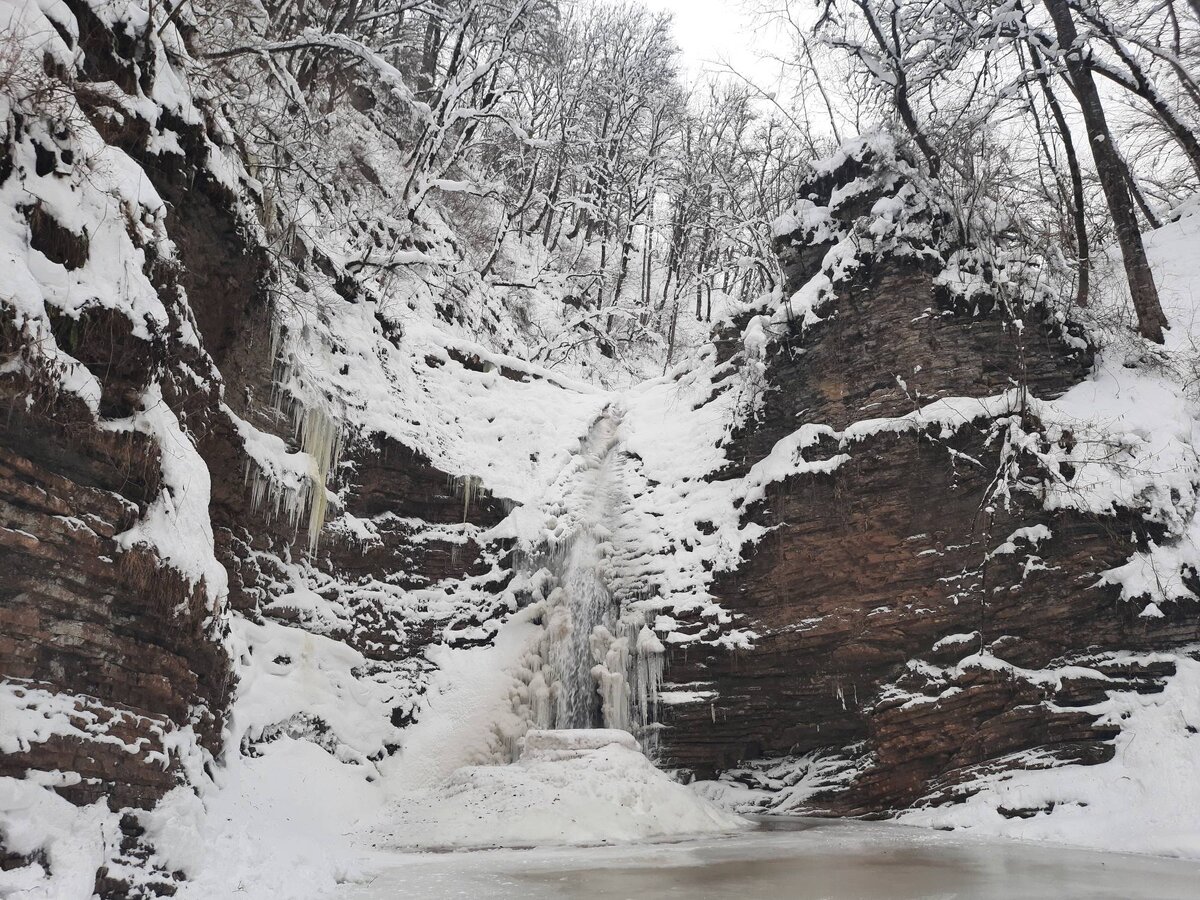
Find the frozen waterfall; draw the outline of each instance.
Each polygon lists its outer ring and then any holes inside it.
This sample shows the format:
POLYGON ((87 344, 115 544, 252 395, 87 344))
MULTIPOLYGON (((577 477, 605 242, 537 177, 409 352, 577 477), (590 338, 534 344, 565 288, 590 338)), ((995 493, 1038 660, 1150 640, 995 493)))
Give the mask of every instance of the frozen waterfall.
POLYGON ((550 533, 545 545, 530 565, 533 600, 541 604, 544 633, 535 654, 526 660, 517 706, 532 729, 610 728, 633 732, 650 754, 655 744, 657 693, 662 674, 664 647, 639 613, 629 610, 612 562, 622 551, 615 540, 626 499, 622 475, 624 461, 619 438, 621 411, 610 405, 594 422, 571 463, 557 481, 559 501, 549 513, 550 533))

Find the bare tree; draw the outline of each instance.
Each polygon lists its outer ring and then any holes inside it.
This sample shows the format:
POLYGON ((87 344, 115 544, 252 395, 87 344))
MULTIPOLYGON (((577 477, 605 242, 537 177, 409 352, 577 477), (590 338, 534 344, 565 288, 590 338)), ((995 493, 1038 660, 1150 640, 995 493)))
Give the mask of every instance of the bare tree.
POLYGON ((1114 223, 1141 335, 1162 344, 1165 319, 1138 226, 1132 198, 1123 174, 1124 164, 1115 149, 1102 102, 1091 69, 1078 48, 1078 32, 1067 0, 1043 0, 1055 27, 1059 51, 1063 55, 1083 117, 1097 171, 1114 223))

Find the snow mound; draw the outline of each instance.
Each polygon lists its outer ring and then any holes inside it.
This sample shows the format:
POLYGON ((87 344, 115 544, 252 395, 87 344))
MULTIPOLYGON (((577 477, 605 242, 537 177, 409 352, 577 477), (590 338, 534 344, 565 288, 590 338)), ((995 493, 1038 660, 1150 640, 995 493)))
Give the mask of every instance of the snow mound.
POLYGON ((387 843, 404 848, 453 848, 610 843, 735 831, 749 825, 745 819, 719 809, 687 787, 673 781, 642 754, 635 739, 628 732, 606 729, 533 731, 527 735, 521 759, 508 766, 466 766, 452 773, 446 786, 423 797, 412 797, 397 805, 399 819, 382 835, 387 843))
POLYGON ((0 778, 0 832, 3 836, 3 850, 17 856, 34 856, 33 866, 0 867, 0 897, 31 900, 90 896, 95 884, 97 869, 108 860, 110 847, 119 841, 118 815, 109 811, 103 800, 84 807, 77 807, 50 790, 52 786, 77 783, 80 776, 74 773, 34 773, 25 780, 0 778))

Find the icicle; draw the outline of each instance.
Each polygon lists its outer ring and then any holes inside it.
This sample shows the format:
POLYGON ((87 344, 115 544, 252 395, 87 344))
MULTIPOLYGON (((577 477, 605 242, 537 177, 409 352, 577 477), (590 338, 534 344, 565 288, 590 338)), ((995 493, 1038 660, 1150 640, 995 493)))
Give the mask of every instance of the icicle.
POLYGON ((292 395, 289 385, 293 377, 293 368, 285 353, 285 328, 276 316, 272 318, 269 349, 273 367, 271 403, 277 409, 288 414, 296 441, 312 461, 311 468, 301 484, 278 482, 251 460, 247 462, 246 479, 251 484, 252 504, 256 510, 267 508, 270 519, 285 515, 290 526, 297 530, 303 520, 307 525, 309 552, 315 552, 328 508, 327 486, 332 473, 336 471, 342 447, 341 423, 329 409, 319 403, 305 404, 292 395))
POLYGON ((615 638, 604 625, 597 625, 593 630, 590 642, 593 656, 597 664, 592 668, 591 672, 601 699, 601 710, 604 727, 628 731, 631 727, 629 678, 629 642, 627 638, 615 638))
POLYGON ((662 683, 665 661, 665 647, 654 632, 647 625, 642 625, 638 634, 635 653, 636 665, 634 671, 637 705, 636 710, 640 736, 647 755, 652 756, 657 746, 658 729, 655 725, 660 687, 662 683))
POLYGON ((539 670, 535 673, 529 684, 531 719, 534 726, 540 729, 548 729, 554 725, 551 687, 546 682, 543 671, 539 670))
POLYGON ((302 450, 315 459, 316 473, 308 510, 309 551, 315 552, 327 510, 328 498, 326 486, 331 472, 335 470, 340 456, 342 439, 340 425, 325 410, 314 407, 305 408, 301 416, 297 434, 302 450))
POLYGON ((471 505, 482 490, 482 479, 478 476, 470 475, 456 476, 450 475, 447 480, 454 493, 461 496, 463 500, 462 520, 465 524, 468 520, 471 505))

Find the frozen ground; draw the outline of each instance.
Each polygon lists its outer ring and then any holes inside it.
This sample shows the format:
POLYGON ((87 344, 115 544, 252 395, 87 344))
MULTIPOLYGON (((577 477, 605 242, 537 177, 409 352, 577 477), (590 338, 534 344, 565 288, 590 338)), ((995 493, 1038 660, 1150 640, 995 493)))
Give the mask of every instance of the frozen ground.
POLYGON ((378 854, 363 863, 367 880, 335 890, 329 900, 390 900, 394 898, 493 898, 607 900, 611 898, 738 898, 804 900, 808 898, 854 898, 868 900, 1031 898, 1105 898, 1170 900, 1196 897, 1200 876, 1200 862, 1070 849, 1001 839, 985 839, 897 825, 829 820, 780 819, 774 825, 782 830, 760 830, 727 837, 630 846, 492 851, 440 854, 378 854))

